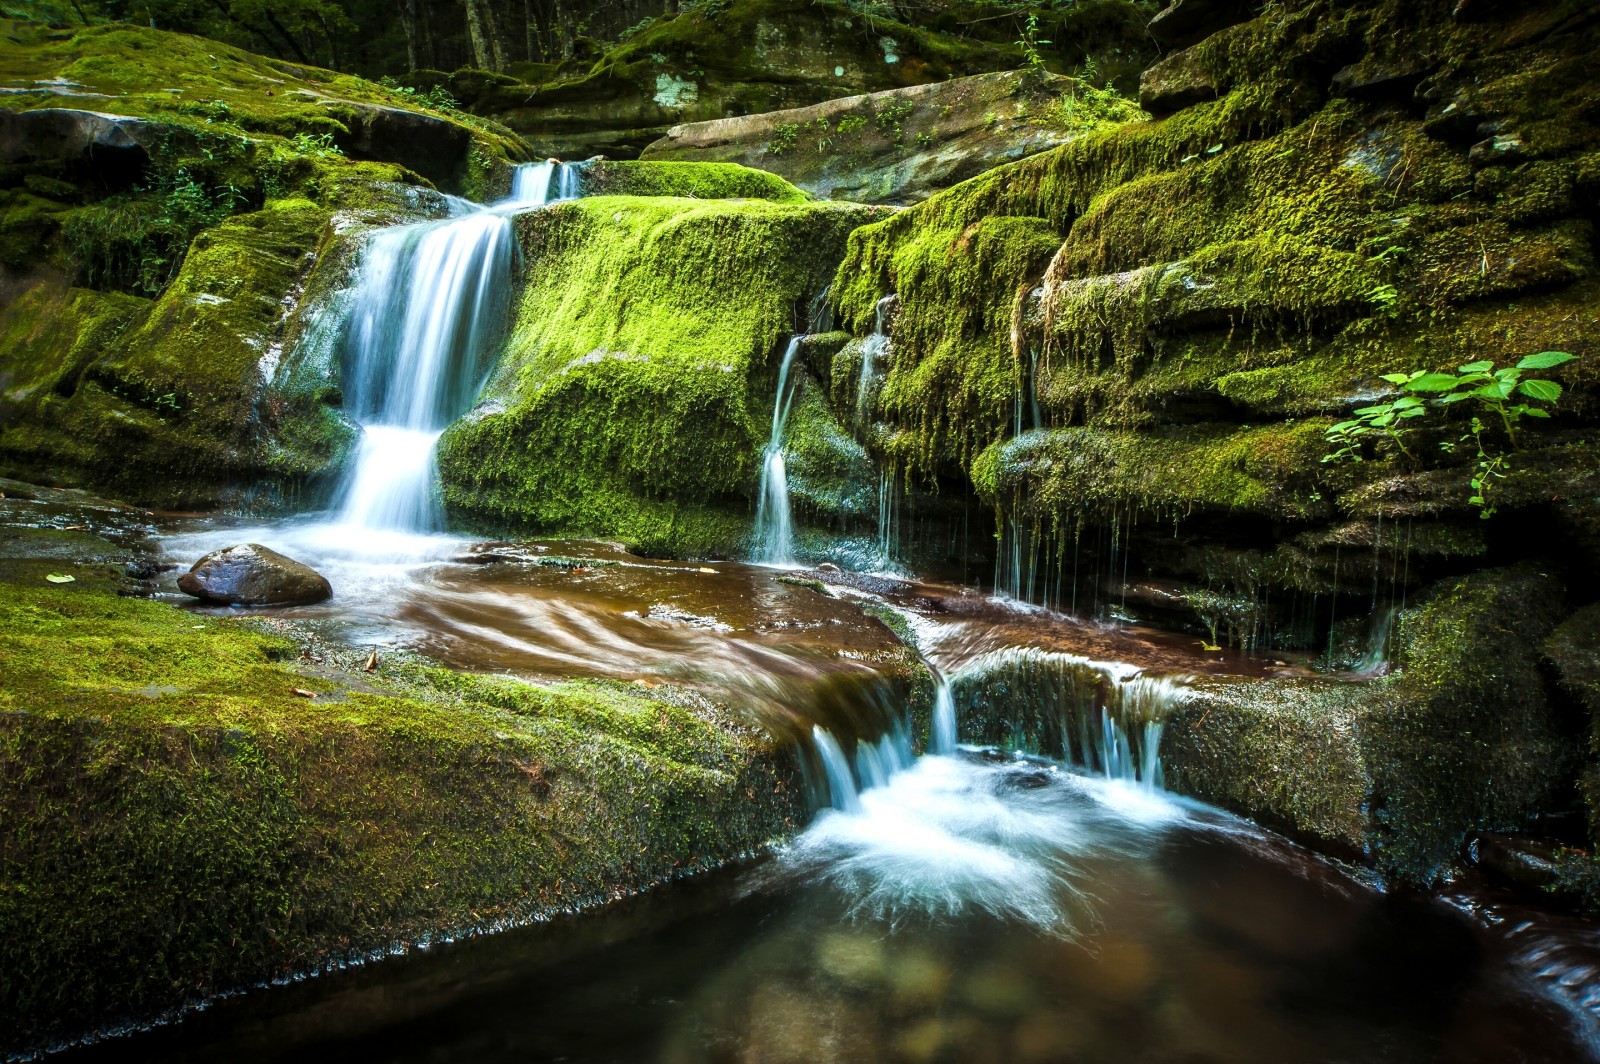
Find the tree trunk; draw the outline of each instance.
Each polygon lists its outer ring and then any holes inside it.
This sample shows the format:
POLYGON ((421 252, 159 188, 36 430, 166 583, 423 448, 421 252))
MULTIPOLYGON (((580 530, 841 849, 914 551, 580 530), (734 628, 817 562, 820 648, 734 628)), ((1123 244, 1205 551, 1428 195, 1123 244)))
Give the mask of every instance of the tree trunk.
POLYGON ((479 69, 491 69, 492 58, 483 22, 481 0, 462 0, 465 11, 469 38, 473 55, 473 65, 479 69))
POLYGON ((403 0, 401 7, 401 18, 406 40, 407 72, 415 72, 419 66, 419 46, 420 28, 418 19, 417 0, 403 0))
POLYGON ((504 71, 508 63, 508 46, 501 24, 501 20, 497 15, 490 0, 479 0, 483 9, 483 27, 487 36, 493 65, 491 69, 497 72, 504 71))

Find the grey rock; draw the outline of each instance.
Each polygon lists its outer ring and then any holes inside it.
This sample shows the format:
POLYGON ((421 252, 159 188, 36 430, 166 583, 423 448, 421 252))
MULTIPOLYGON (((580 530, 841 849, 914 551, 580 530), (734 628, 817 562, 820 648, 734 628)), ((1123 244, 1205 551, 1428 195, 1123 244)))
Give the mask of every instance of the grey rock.
POLYGON ((141 163, 148 158, 147 144, 154 135, 156 124, 142 119, 84 110, 61 108, 45 108, 18 112, 0 110, 0 161, 9 164, 28 164, 44 162, 77 162, 108 155, 136 155, 141 163))
POLYGON ((1190 48, 1170 55, 1145 71, 1140 79, 1139 102, 1143 109, 1156 116, 1164 116, 1205 101, 1213 100, 1221 96, 1221 87, 1201 65, 1194 49, 1190 48))
POLYGON ((1197 42, 1217 31, 1245 20, 1250 15, 1250 5, 1236 0, 1175 0, 1154 16, 1148 26, 1150 36, 1167 48, 1184 47, 1197 42))
POLYGON ((241 544, 207 554, 179 579, 179 586, 185 593, 205 600, 237 605, 303 605, 323 601, 332 595, 331 585, 325 578, 310 567, 258 544, 241 544))
POLYGON ((1469 149, 1469 161, 1474 168, 1502 165, 1512 165, 1523 160, 1524 155, 1523 142, 1519 136, 1499 134, 1476 143, 1469 149))

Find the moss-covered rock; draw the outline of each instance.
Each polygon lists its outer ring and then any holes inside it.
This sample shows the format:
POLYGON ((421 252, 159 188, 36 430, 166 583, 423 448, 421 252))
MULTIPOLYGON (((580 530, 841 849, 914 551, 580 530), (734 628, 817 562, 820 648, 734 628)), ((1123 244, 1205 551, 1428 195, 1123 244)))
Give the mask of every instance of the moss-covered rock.
POLYGON ((1576 752, 1562 736, 1542 686, 1539 648, 1563 612, 1560 583, 1545 572, 1525 566, 1480 573, 1439 586, 1420 605, 1400 614, 1394 674, 1375 680, 1215 680, 1198 682, 1168 726, 1161 750, 1169 786, 1246 814, 1329 852, 1370 863, 1396 881, 1429 883, 1458 860, 1463 839, 1474 829, 1520 830, 1561 791, 1576 752))
POLYGON ((0 1051, 18 1051, 109 1024, 142 1020, 240 986, 331 965, 444 934, 499 926, 606 900, 744 855, 792 827, 805 805, 792 756, 748 721, 688 691, 598 682, 542 684, 453 673, 396 654, 373 675, 360 670, 366 652, 319 646, 314 660, 283 634, 121 595, 126 552, 105 541, 85 554, 85 534, 8 530, 0 546, 0 876, 0 1006, 7 1018, 0 1051))
POLYGON ((735 553, 747 534, 759 454, 767 435, 782 337, 805 328, 805 306, 824 287, 850 230, 873 215, 872 209, 846 205, 601 196, 522 215, 517 226, 528 262, 510 339, 478 409, 446 432, 438 452, 446 502, 458 516, 550 531, 620 538, 648 552, 700 555, 735 553))
POLYGON ((1021 71, 1007 71, 842 98, 809 106, 674 126, 641 154, 644 159, 736 162, 777 173, 819 196, 863 202, 904 204, 919 201, 936 191, 1001 164, 1040 152, 1102 128, 1141 117, 1135 105, 1115 93, 1075 79, 1021 71))

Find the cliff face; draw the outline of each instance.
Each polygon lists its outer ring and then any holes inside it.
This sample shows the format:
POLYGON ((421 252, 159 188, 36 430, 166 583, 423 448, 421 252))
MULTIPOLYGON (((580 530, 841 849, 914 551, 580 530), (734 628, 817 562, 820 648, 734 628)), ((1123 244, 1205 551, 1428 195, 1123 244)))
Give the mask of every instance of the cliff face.
POLYGON ((1329 594, 1381 582, 1413 585, 1444 569, 1517 552, 1525 520, 1594 561, 1596 459, 1590 439, 1597 379, 1594 204, 1600 128, 1585 65, 1600 29, 1582 5, 1546 5, 1536 12, 1478 6, 1290 3, 1222 30, 1165 59, 1146 76, 1145 106, 1166 116, 1105 132, 979 177, 855 235, 833 288, 844 319, 865 333, 880 296, 897 293, 890 366, 877 406, 876 448, 912 478, 968 480, 1045 566, 1057 565, 1082 529, 1116 523, 1152 576, 1191 580, 1256 605, 1258 635, 1285 621, 1262 614, 1262 594, 1329 594), (1325 430, 1359 408, 1399 395, 1380 375, 1490 361, 1501 367, 1550 348, 1579 356, 1542 376, 1566 386, 1555 418, 1519 434, 1507 476, 1491 485, 1500 516, 1481 522, 1470 484, 1476 459, 1465 405, 1429 411, 1405 446, 1365 446, 1358 461, 1326 462, 1325 430))
POLYGON ((527 152, 515 136, 482 120, 420 108, 411 97, 353 77, 272 61, 201 38, 126 26, 96 26, 73 32, 8 21, 0 71, 0 250, 0 467, 28 477, 94 485, 143 502, 182 506, 245 502, 259 483, 292 485, 338 461, 349 435, 334 409, 308 387, 290 399, 267 392, 279 360, 302 326, 302 299, 316 262, 345 228, 443 212, 441 190, 491 198, 508 186, 510 160, 527 152))

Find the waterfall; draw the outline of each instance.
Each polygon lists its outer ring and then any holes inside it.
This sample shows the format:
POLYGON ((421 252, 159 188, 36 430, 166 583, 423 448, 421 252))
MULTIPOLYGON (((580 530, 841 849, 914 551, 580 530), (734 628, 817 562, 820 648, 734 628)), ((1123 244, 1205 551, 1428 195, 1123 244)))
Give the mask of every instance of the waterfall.
POLYGON ((434 446, 446 427, 468 409, 484 383, 509 310, 512 270, 517 252, 511 217, 517 209, 548 202, 552 176, 560 171, 560 192, 567 193, 569 164, 545 162, 518 168, 509 200, 490 208, 454 200, 459 216, 380 230, 369 238, 356 279, 342 350, 345 408, 363 429, 356 458, 339 500, 340 524, 356 529, 425 533, 443 529, 443 514, 435 489, 434 446))
POLYGON ((784 449, 784 436, 798 381, 791 384, 790 377, 795 359, 805 337, 798 334, 791 338, 781 362, 769 441, 764 451, 755 530, 756 547, 755 560, 764 564, 781 566, 793 564, 792 539, 792 512, 788 489, 784 449))
POLYGON ((1166 721, 1184 697, 1184 677, 1151 675, 1134 667, 1030 648, 1010 648, 979 656, 950 677, 953 703, 961 704, 972 725, 989 740, 1067 760, 1109 778, 1160 788, 1163 782, 1158 749, 1166 721))
POLYGON ((843 812, 860 812, 859 792, 846 755, 830 732, 820 726, 813 726, 813 739, 820 758, 828 785, 833 807, 843 812))
POLYGON ((580 181, 584 164, 548 161, 521 166, 515 172, 508 204, 527 205, 539 205, 576 199, 581 197, 580 181))
POLYGON ((858 379, 856 403, 856 420, 858 427, 865 424, 869 420, 871 395, 877 378, 879 358, 888 351, 889 341, 886 327, 888 314, 897 297, 892 293, 881 298, 876 304, 874 331, 861 343, 861 363, 858 379))
POLYGON ((936 690, 931 725, 929 752, 936 755, 954 754, 956 744, 957 726, 954 700, 949 679, 942 675, 936 675, 936 690))

